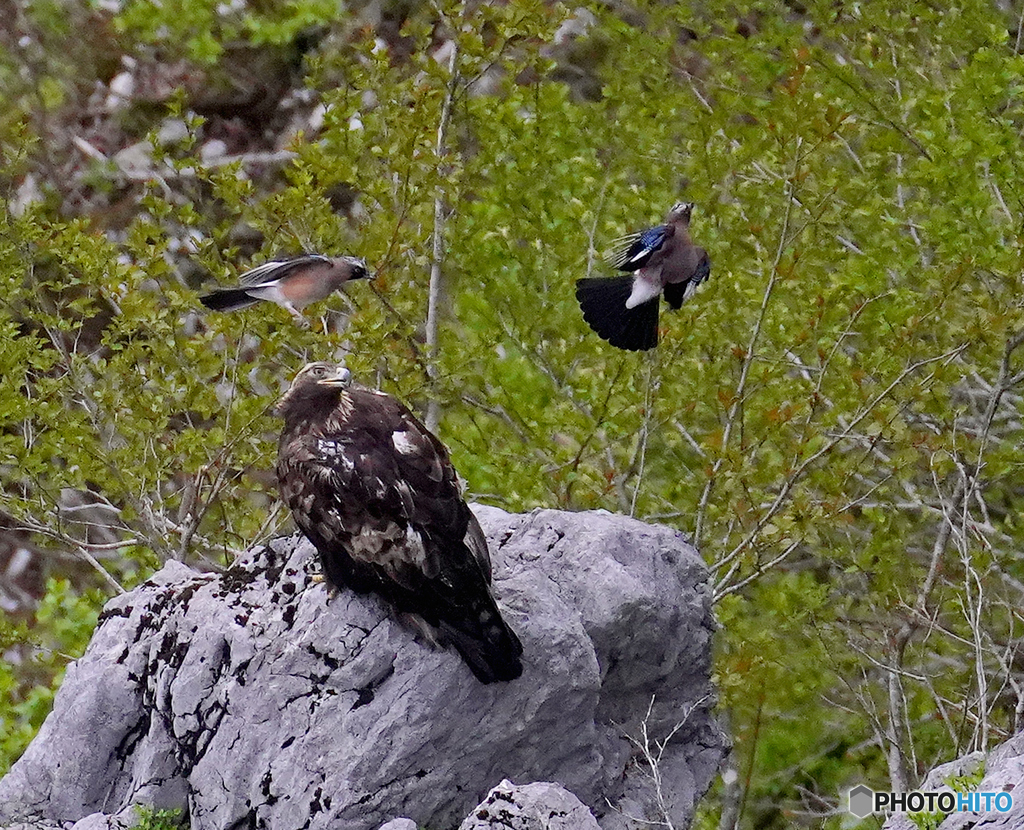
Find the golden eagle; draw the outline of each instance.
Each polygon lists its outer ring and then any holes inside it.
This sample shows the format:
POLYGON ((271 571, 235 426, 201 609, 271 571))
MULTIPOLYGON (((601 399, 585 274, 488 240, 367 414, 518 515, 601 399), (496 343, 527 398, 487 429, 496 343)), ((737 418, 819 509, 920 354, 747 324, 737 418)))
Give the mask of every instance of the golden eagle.
POLYGON ((481 682, 509 681, 521 675, 522 644, 502 618, 490 590, 491 570, 489 554, 483 531, 461 495, 457 475, 445 448, 402 403, 384 393, 353 385, 348 369, 321 361, 304 366, 279 402, 277 411, 286 423, 280 438, 277 471, 280 491, 302 532, 319 551, 326 579, 334 591, 344 586, 359 593, 376 592, 407 618, 434 644, 454 646, 481 682))

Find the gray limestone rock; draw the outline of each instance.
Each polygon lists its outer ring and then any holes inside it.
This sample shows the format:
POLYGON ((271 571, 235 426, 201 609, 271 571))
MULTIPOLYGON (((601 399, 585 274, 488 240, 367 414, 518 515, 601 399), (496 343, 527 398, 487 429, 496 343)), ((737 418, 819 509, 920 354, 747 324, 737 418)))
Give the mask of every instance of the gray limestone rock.
POLYGON ((417 830, 417 826, 415 822, 410 819, 404 818, 396 818, 381 826, 378 830, 417 830))
MULTIPOLYGON (((988 753, 974 752, 956 760, 939 766, 930 771, 917 790, 924 792, 953 792, 947 782, 962 777, 976 777, 979 772, 983 773, 982 780, 970 790, 979 793, 1010 793, 1013 803, 1009 810, 1003 812, 993 809, 986 811, 959 811, 951 813, 938 825, 937 830, 1024 830, 1024 756, 1024 734, 1018 734, 988 753)), ((884 824, 884 830, 916 830, 919 826, 904 813, 893 813, 884 824)))
POLYGON ((710 713, 710 644, 713 626, 703 564, 681 533, 602 512, 572 513, 544 510, 521 516, 476 506, 491 547, 498 604, 524 644, 524 675, 512 683, 479 684, 455 652, 429 649, 374 598, 343 591, 329 602, 326 588, 314 580, 316 554, 307 542, 287 537, 253 550, 223 574, 203 574, 172 561, 141 587, 108 603, 85 655, 69 667, 52 712, 24 755, 0 783, 0 824, 41 819, 68 823, 111 817, 110 827, 136 804, 187 811, 192 830, 219 830, 238 827, 374 830, 399 815, 430 827, 456 826, 491 787, 504 779, 558 782, 592 809, 606 830, 622 827, 623 814, 656 821, 668 813, 676 826, 685 826, 724 754, 724 741, 710 713), (653 740, 673 734, 662 759, 663 798, 659 804, 635 744, 645 719, 653 740))
POLYGON ((458 830, 600 830, 598 823, 589 809, 574 795, 558 784, 544 782, 518 786, 506 779, 490 791, 484 801, 474 809, 462 824, 458 830))

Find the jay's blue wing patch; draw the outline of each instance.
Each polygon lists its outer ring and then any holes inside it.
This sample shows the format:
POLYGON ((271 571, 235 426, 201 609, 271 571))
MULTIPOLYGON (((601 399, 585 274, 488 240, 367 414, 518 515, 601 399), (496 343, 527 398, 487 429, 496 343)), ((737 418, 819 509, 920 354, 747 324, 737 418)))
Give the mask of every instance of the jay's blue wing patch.
POLYGON ((653 254, 661 248, 665 242, 674 232, 674 228, 669 225, 660 225, 620 238, 608 256, 608 260, 614 267, 624 271, 635 271, 645 266, 653 254))

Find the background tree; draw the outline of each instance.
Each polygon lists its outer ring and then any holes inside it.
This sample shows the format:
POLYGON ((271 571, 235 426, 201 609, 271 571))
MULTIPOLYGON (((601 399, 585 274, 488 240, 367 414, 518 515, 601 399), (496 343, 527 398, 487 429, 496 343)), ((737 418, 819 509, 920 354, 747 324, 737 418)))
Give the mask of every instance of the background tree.
POLYGON ((314 3, 222 7, 204 0, 184 0, 180 8, 129 2, 117 13, 77 9, 70 21, 91 35, 64 50, 65 7, 35 2, 21 6, 1 55, 5 208, 0 243, 2 369, 0 467, 4 511, 42 547, 75 553, 94 576, 52 581, 32 620, 9 624, 4 637, 21 661, 3 668, 5 760, 13 760, 40 721, 64 658, 82 647, 104 596, 142 580, 167 557, 218 568, 247 546, 286 529, 269 474, 278 426, 267 410, 305 359, 336 359, 432 418, 477 499, 509 509, 603 507, 678 526, 693 535, 711 567, 720 628, 717 681, 736 745, 734 768, 705 807, 706 826, 839 825, 840 790, 861 780, 880 789, 913 787, 929 766, 973 748, 986 748, 1021 726, 1024 702, 1017 650, 1020 596, 1021 300, 1021 69, 1019 25, 988 4, 666 4, 564 7, 542 3, 391 5, 346 13, 314 3), (599 253, 618 235, 655 221, 680 197, 696 202, 693 237, 712 254, 712 279, 680 312, 664 316, 662 342, 652 355, 619 353, 588 331, 572 296, 576 277, 606 272, 599 253), (276 307, 223 316, 199 314, 195 289, 281 250, 363 254, 380 275, 320 307, 323 323, 302 332, 276 307))

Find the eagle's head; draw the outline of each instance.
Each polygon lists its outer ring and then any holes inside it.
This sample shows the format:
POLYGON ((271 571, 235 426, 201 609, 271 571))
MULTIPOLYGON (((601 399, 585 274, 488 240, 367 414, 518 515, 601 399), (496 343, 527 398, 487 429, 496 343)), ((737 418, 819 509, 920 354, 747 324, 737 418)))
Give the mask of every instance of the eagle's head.
POLYGON ((346 390, 353 384, 350 371, 342 365, 322 362, 311 362, 300 370, 276 406, 276 413, 287 421, 295 417, 303 417, 316 412, 330 411, 343 404, 346 390))
POLYGON ((667 222, 671 222, 683 220, 689 223, 692 211, 694 207, 694 203, 688 202, 680 202, 673 205, 669 211, 667 217, 667 222))

